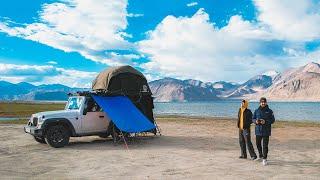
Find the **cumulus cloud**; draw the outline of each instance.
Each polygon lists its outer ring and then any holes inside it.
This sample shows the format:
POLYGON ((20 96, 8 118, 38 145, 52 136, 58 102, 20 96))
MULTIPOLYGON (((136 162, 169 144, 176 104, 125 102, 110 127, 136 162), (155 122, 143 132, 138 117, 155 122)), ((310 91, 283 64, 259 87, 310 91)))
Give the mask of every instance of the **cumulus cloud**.
MULTIPOLYGON (((206 81, 224 80, 233 81, 243 81, 255 75, 271 69, 280 71, 291 66, 301 65, 309 61, 319 61, 319 50, 311 53, 306 51, 304 42, 320 41, 320 2, 313 0, 285 0, 281 1, 273 0, 264 1, 254 0, 254 4, 256 8, 256 19, 252 21, 245 20, 241 15, 235 15, 230 18, 226 26, 219 28, 211 21, 209 16, 203 8, 190 17, 176 17, 168 14, 154 29, 147 32, 147 38, 138 42, 132 43, 127 40, 133 36, 125 32, 128 25, 127 18, 140 17, 144 14, 133 14, 127 12, 127 0, 97 0, 93 2, 82 0, 65 0, 43 5, 42 9, 39 14, 39 18, 35 23, 27 24, 18 24, 7 19, 0 23, 0 31, 12 36, 34 41, 68 52, 76 52, 93 61, 110 65, 129 64, 143 68, 149 79, 153 79, 167 76, 198 79, 206 81), (136 64, 139 59, 149 62, 136 64)), ((198 2, 190 2, 187 6, 197 6, 198 2)), ((74 78, 64 71, 65 75, 62 77, 74 78)), ((61 76, 63 71, 58 71, 56 76, 61 76)), ((70 84, 76 80, 71 80, 70 84)))
POLYGON ((0 75, 7 76, 13 76, 11 75, 18 76, 50 76, 52 75, 53 76, 61 74, 62 73, 53 66, 49 65, 45 66, 29 65, 24 65, 6 64, 0 63, 0 75))
POLYGON ((309 41, 320 38, 320 5, 319 1, 311 0, 269 0, 265 1, 259 0, 254 0, 255 5, 258 11, 258 19, 259 23, 268 27, 269 27, 271 32, 276 35, 280 38, 291 41, 309 41))
MULTIPOLYGON (((97 62, 107 63, 111 65, 115 62, 106 55, 106 50, 129 50, 134 49, 134 45, 125 39, 131 36, 124 31, 127 26, 127 9, 127 0, 98 0, 94 1, 78 0, 65 0, 48 4, 44 4, 39 14, 39 19, 37 22, 29 24, 17 25, 8 20, 0 23, 0 31, 6 33, 11 36, 14 36, 29 40, 35 41, 67 52, 77 52, 87 58, 97 62)), ((121 61, 115 63, 122 63, 121 61)))
POLYGON ((91 87, 91 81, 96 77, 97 73, 95 72, 90 72, 74 70, 70 69, 58 68, 51 65, 26 65, 6 64, 0 63, 0 80, 3 80, 15 83, 22 82, 29 82, 37 85, 42 84, 53 84, 57 83, 67 85, 71 87, 91 87))
POLYGON ((39 84, 63 84, 72 87, 91 88, 92 80, 96 77, 98 73, 94 72, 92 72, 82 71, 69 69, 57 68, 60 72, 61 70, 61 74, 57 76, 49 76, 45 77, 43 81, 39 82, 36 83, 39 84))
POLYGON ((144 68, 149 72, 159 72, 163 76, 172 76, 182 78, 194 78, 207 81, 224 80, 230 80, 237 81, 246 79, 260 72, 264 67, 267 60, 269 68, 274 68, 279 69, 283 65, 280 63, 274 63, 263 55, 263 50, 269 42, 264 40, 270 35, 257 26, 253 26, 250 22, 244 20, 239 16, 232 17, 229 23, 226 27, 220 29, 214 26, 209 20, 209 15, 202 9, 201 9, 191 17, 180 17, 168 16, 152 31, 148 32, 148 38, 139 43, 140 51, 145 54, 150 58, 150 62, 144 64, 144 68), (256 34, 251 37, 250 34, 256 34), (240 76, 234 75, 239 73, 240 76))
POLYGON ((311 53, 306 51, 304 44, 306 42, 320 39, 320 4, 318 1, 306 0, 285 0, 280 2, 275 0, 265 1, 255 0, 254 2, 257 9, 257 19, 253 21, 244 20, 240 15, 235 15, 230 18, 227 25, 221 28, 216 27, 210 20, 209 16, 202 8, 191 17, 176 17, 169 15, 160 22, 155 29, 148 32, 146 39, 138 43, 140 52, 144 54, 150 58, 150 61, 142 66, 149 72, 159 72, 161 76, 172 76, 180 78, 197 78, 206 81, 224 80, 233 81, 243 81, 266 70, 271 69, 281 71, 289 67, 302 65, 310 61, 317 61, 319 53, 311 53))
POLYGON ((192 2, 187 4, 188 7, 197 6, 198 4, 198 2, 192 2))

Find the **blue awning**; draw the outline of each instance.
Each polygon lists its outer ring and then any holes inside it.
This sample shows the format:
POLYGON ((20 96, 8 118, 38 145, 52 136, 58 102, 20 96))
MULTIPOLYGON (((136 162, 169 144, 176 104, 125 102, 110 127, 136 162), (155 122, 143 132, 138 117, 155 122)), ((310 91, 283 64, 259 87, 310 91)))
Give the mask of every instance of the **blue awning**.
POLYGON ((132 103, 128 97, 124 96, 102 96, 92 95, 97 104, 103 108, 104 112, 108 115, 111 120, 121 131, 130 133, 134 133, 147 131, 155 128, 155 125, 132 103))

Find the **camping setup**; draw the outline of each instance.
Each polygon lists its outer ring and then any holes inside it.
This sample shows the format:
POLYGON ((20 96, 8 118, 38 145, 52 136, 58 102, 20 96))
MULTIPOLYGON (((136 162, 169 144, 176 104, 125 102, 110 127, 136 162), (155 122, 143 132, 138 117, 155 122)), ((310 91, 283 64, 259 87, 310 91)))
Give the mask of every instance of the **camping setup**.
POLYGON ((115 67, 112 67, 105 70, 98 74, 92 84, 92 88, 93 92, 92 96, 95 101, 105 112, 109 116, 117 131, 126 133, 130 133, 151 132, 155 134, 157 133, 156 123, 153 116, 153 110, 154 106, 153 102, 152 93, 145 77, 142 73, 130 66, 119 66, 115 67))
POLYGON ((105 70, 100 73, 93 82, 92 87, 92 91, 83 91, 75 93, 68 93, 69 97, 64 110, 58 111, 42 112, 33 114, 24 128, 25 132, 33 135, 36 141, 42 143, 47 143, 51 146, 56 148, 63 147, 69 143, 70 137, 78 137, 96 135, 102 138, 106 138, 111 135, 115 143, 122 139, 128 148, 126 141, 127 137, 145 136, 148 133, 153 133, 154 135, 161 134, 153 116, 153 111, 154 105, 151 91, 144 75, 130 66, 121 66, 119 67, 113 67, 105 70), (38 126, 41 119, 42 125, 38 126))

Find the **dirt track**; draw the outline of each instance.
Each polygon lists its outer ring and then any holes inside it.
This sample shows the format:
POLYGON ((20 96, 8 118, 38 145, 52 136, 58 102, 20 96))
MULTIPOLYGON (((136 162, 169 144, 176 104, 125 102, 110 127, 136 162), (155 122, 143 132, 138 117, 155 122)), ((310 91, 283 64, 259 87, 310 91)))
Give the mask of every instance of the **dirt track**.
POLYGON ((125 148, 123 144, 113 145, 111 139, 104 139, 93 137, 72 138, 70 145, 56 150, 44 144, 37 144, 30 135, 24 133, 21 125, 0 125, 0 169, 1 179, 49 178, 62 179, 164 179, 236 179, 240 178, 247 179, 318 179, 320 175, 320 128, 314 127, 295 127, 275 128, 271 138, 269 158, 271 165, 264 167, 258 162, 238 159, 239 153, 238 137, 237 130, 232 122, 227 121, 190 122, 185 123, 163 121, 159 122, 163 132, 163 136, 155 137, 141 138, 129 143, 129 151, 125 148))

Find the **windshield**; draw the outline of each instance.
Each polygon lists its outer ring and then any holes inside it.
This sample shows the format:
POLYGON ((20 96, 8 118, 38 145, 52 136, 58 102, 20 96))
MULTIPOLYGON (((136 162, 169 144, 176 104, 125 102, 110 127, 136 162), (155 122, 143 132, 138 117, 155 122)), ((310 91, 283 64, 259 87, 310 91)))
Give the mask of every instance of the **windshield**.
POLYGON ((66 109, 69 110, 78 110, 80 108, 83 98, 77 97, 70 97, 66 106, 66 109))

